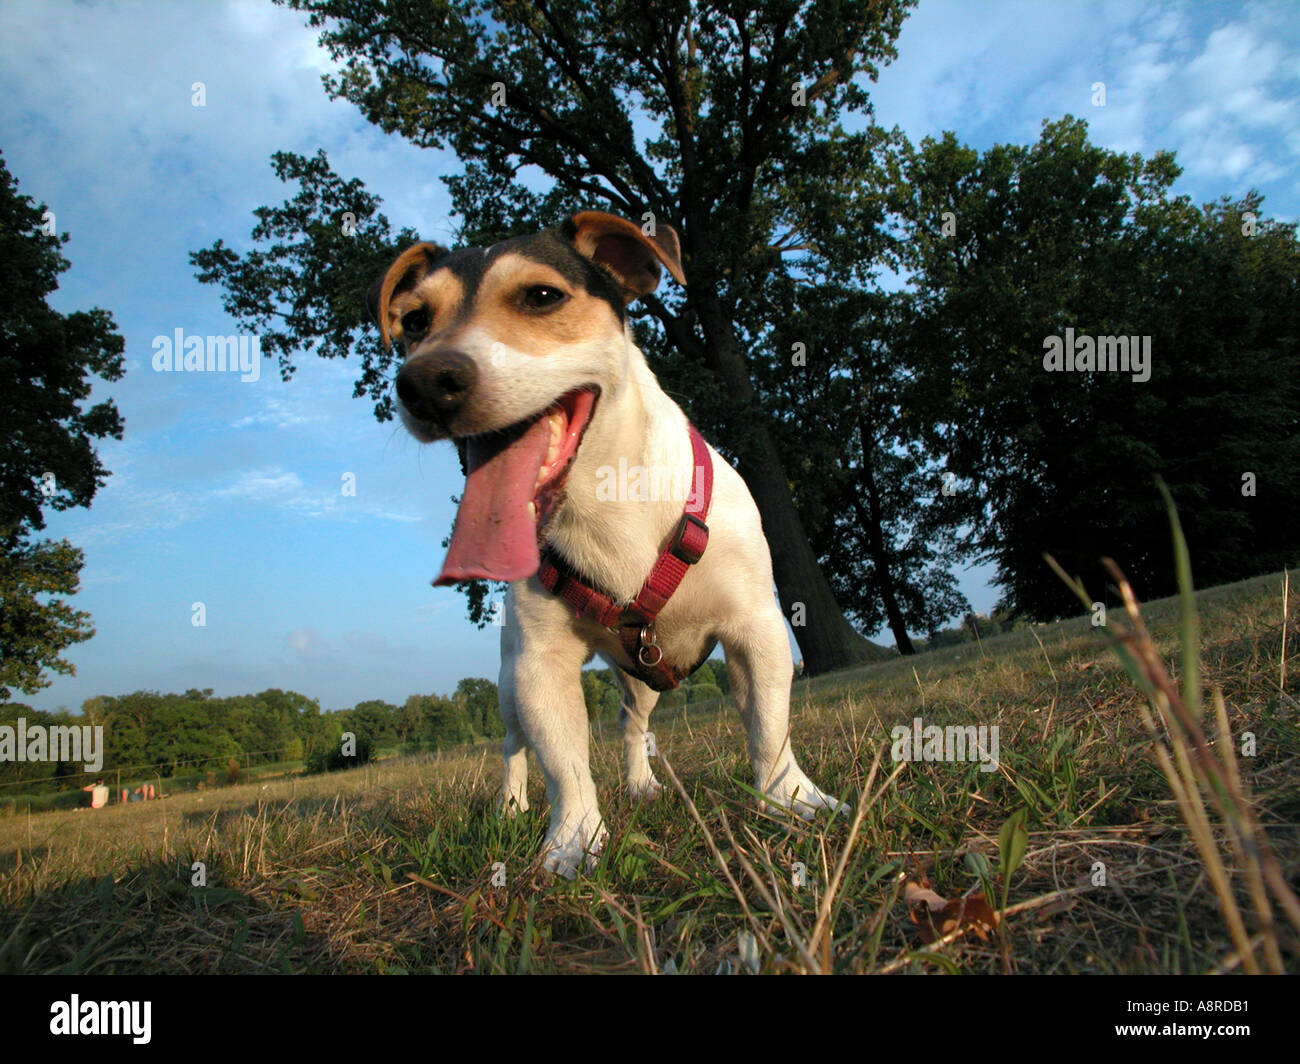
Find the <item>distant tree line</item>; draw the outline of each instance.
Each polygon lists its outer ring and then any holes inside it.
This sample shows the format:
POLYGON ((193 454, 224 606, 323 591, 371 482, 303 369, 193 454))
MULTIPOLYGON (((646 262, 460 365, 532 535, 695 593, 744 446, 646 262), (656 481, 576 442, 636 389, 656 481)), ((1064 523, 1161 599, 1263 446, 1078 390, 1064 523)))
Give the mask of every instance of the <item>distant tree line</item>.
MULTIPOLYGON (((725 664, 722 660, 708 660, 678 688, 662 695, 657 707, 669 708, 721 699, 730 691, 725 664)), ((617 719, 622 693, 612 668, 583 670, 582 677, 583 692, 589 719, 595 721, 617 719)))
POLYGON ((914 646, 918 652, 974 642, 1029 627, 1029 622, 1004 610, 995 610, 989 615, 968 612, 958 624, 929 633, 926 637, 913 640, 914 646))
MULTIPOLYGON (((84 701, 81 714, 43 712, 19 703, 0 704, 0 725, 14 725, 21 716, 29 726, 103 726, 103 765, 97 774, 107 778, 120 772, 124 781, 152 776, 165 780, 217 772, 225 780, 238 779, 239 770, 267 764, 318 760, 337 749, 344 732, 353 732, 364 749, 435 750, 502 734, 495 683, 481 678, 462 679, 452 695, 411 695, 401 707, 378 700, 366 700, 347 710, 321 711, 318 701, 296 692, 272 689, 251 695, 215 698, 211 689, 192 689, 182 694, 141 691, 119 696, 97 696, 84 701)), ((0 763, 0 801, 19 790, 34 794, 79 788, 87 782, 83 763, 4 761, 0 763)))

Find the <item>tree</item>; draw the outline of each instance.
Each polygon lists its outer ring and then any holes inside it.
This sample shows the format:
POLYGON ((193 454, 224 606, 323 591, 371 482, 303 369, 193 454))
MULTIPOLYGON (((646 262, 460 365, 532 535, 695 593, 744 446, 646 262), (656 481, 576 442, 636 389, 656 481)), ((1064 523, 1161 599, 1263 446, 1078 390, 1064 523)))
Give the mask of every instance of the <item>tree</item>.
POLYGON ((85 407, 95 377, 112 382, 122 377, 124 343, 107 311, 99 309, 60 314, 45 303, 69 265, 59 251, 69 236, 54 234, 54 214, 18 192, 17 183, 0 156, 0 388, 5 398, 5 432, 0 437, 0 699, 7 699, 13 686, 28 694, 49 685, 46 669, 69 675, 76 670, 60 655, 70 646, 94 635, 88 613, 72 609, 61 597, 76 593, 84 556, 66 541, 32 541, 31 534, 45 528, 44 510, 88 506, 109 473, 99 461, 93 442, 108 437, 121 439, 123 422, 111 399, 85 407))
MULTIPOLYGON (((446 180, 467 242, 478 243, 556 223, 577 208, 599 206, 638 220, 674 224, 681 232, 688 284, 685 298, 651 297, 638 334, 651 353, 671 349, 687 368, 672 379, 690 414, 734 460, 759 506, 772 549, 776 585, 787 616, 799 609, 807 622, 794 630, 810 672, 842 667, 883 654, 846 621, 805 530, 753 369, 773 352, 745 327, 743 307, 759 305, 799 255, 814 253, 802 233, 813 220, 797 191, 830 172, 846 177, 843 216, 865 205, 851 232, 868 241, 878 221, 870 201, 855 198, 854 165, 879 144, 878 132, 846 133, 839 118, 870 111, 859 77, 873 78, 888 59, 911 0, 850 0, 813 6, 785 0, 752 6, 623 0, 594 8, 572 0, 524 5, 468 2, 452 6, 348 0, 292 0, 322 31, 322 41, 347 68, 326 84, 332 95, 355 102, 370 121, 423 147, 453 147, 466 168, 446 180), (654 127, 655 134, 638 147, 637 124, 654 127), (531 190, 538 176, 551 184, 545 193, 531 190)), ((290 351, 319 346, 321 354, 339 354, 363 318, 363 294, 382 246, 400 244, 361 188, 333 176, 325 162, 280 154, 276 171, 301 181, 300 194, 280 209, 260 208, 254 240, 281 242, 242 257, 220 242, 192 256, 202 281, 225 285, 227 309, 254 327, 284 313, 284 324, 263 335, 284 363, 290 351)), ((387 354, 366 347, 358 390, 368 391, 387 415, 387 354)), ((486 590, 470 588, 472 613, 481 618, 486 590)))
POLYGON ((969 607, 952 574, 952 566, 970 554, 943 498, 942 470, 914 425, 911 411, 917 382, 900 350, 906 298, 842 282, 853 266, 838 249, 823 253, 830 274, 790 288, 774 336, 778 349, 798 352, 793 363, 766 375, 762 385, 774 395, 773 408, 786 411, 776 430, 794 482, 794 494, 838 601, 862 630, 873 631, 887 623, 902 654, 914 652, 909 633, 930 631, 969 607), (815 342, 813 337, 835 336, 835 343, 815 342))
POLYGON ((232 757, 238 758, 243 752, 234 738, 220 724, 216 701, 211 699, 212 689, 187 691, 183 694, 160 695, 139 692, 123 700, 135 704, 149 716, 147 753, 145 758, 161 776, 168 778, 201 769, 213 770, 232 757))
POLYGON ((476 722, 470 718, 472 712, 463 691, 458 691, 451 699, 436 695, 413 695, 409 696, 402 711, 403 715, 419 719, 419 725, 410 735, 409 742, 430 746, 437 750, 444 749, 474 741, 478 734, 476 722))
POLYGON ((691 675, 689 682, 692 686, 697 685, 711 685, 717 688, 725 695, 729 690, 729 679, 724 661, 715 660, 707 660, 702 663, 697 671, 691 675))
POLYGON ((953 524, 970 521, 978 551, 996 562, 1006 608, 1040 620, 1076 611, 1077 602, 1042 562, 1047 551, 1098 595, 1108 582, 1099 558, 1117 558, 1144 598, 1173 593, 1175 573, 1166 519, 1154 481, 1163 478, 1177 503, 1199 583, 1233 580, 1295 564, 1300 554, 1300 257, 1295 227, 1265 219, 1258 194, 1198 207, 1168 191, 1180 172, 1172 154, 1121 155, 1088 144, 1086 124, 1068 117, 1045 126, 1034 146, 995 145, 982 155, 958 144, 953 134, 924 142, 908 161, 901 205, 916 286, 900 354, 918 380, 910 407, 925 437, 963 488, 947 501, 953 524), (1090 337, 1129 337, 1151 345, 1145 380, 1132 362, 1128 372, 1048 372, 1046 346, 1069 329, 1090 337))
POLYGON ((583 694, 589 720, 612 719, 618 715, 622 692, 616 681, 607 669, 594 670, 586 668, 581 674, 583 694))
POLYGON ((403 744, 417 744, 421 742, 425 724, 424 696, 412 695, 406 699, 399 713, 396 730, 398 738, 403 744))
MULTIPOLYGON (((273 688, 258 693, 253 698, 258 708, 256 712, 265 729, 262 740, 266 745, 255 748, 268 751, 281 751, 285 760, 292 760, 307 755, 317 748, 334 744, 336 740, 333 736, 327 736, 317 701, 296 692, 273 688)), ((267 760, 275 760, 275 755, 268 755, 267 760)))
POLYGON ((474 741, 477 735, 476 723, 472 718, 468 702, 464 692, 458 691, 450 698, 436 697, 430 701, 436 708, 430 723, 436 747, 440 749, 457 746, 474 741))
POLYGON ((83 553, 65 540, 32 543, 14 540, 0 556, 0 700, 8 699, 12 687, 29 694, 49 685, 46 669, 66 675, 75 673, 74 667, 60 656, 67 647, 90 638, 95 633, 88 612, 75 610, 64 600, 55 596, 75 594, 79 587, 78 575, 83 563, 83 553))
POLYGON ((397 737, 397 727, 401 712, 399 708, 382 700, 373 699, 360 702, 346 714, 350 726, 359 733, 364 731, 377 745, 390 742, 397 737))
POLYGON ((467 711, 478 733, 490 737, 504 736, 504 726, 500 717, 497 685, 491 681, 483 678, 464 678, 457 684, 456 693, 464 697, 467 711))

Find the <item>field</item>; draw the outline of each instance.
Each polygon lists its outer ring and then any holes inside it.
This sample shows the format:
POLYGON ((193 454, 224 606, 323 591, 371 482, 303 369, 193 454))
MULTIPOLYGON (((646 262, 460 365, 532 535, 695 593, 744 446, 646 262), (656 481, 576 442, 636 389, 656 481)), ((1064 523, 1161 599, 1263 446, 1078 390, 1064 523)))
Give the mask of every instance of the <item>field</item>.
MULTIPOLYGON (((1087 617, 795 684, 791 736, 802 765, 817 782, 858 807, 859 817, 803 822, 757 809, 738 718, 728 706, 667 711, 653 718, 663 796, 641 805, 622 795, 618 727, 602 725, 593 739, 593 767, 611 837, 596 870, 571 882, 546 876, 535 862, 546 824, 541 778, 533 766, 529 814, 503 821, 492 812, 500 772, 495 744, 318 777, 258 782, 140 805, 0 818, 0 973, 747 972, 1189 973, 1300 966, 1296 932, 1276 892, 1300 882, 1300 733, 1295 695, 1297 595, 1292 590, 1285 651, 1281 575, 1211 589, 1198 595, 1209 758, 1230 765, 1210 695, 1218 685, 1240 775, 1190 828, 1140 717, 1146 700, 1087 617), (890 729, 918 717, 927 725, 997 725, 1001 739, 996 772, 972 763, 892 761, 890 729), (1004 914, 997 929, 971 919, 918 918, 909 896, 925 888, 946 899, 985 899, 1004 914), (1277 858, 1261 872, 1232 842, 1243 821, 1260 823, 1277 858), (201 863, 207 886, 192 886, 201 863)), ((1178 603, 1171 598, 1142 607, 1155 647, 1174 676, 1180 676, 1178 603)))

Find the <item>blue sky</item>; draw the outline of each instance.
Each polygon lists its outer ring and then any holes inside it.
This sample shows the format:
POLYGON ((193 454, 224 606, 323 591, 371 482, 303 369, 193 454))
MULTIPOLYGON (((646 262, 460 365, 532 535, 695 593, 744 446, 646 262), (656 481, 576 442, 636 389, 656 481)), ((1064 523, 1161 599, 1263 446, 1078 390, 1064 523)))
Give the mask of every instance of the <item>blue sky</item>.
MULTIPOLYGON (((208 687, 223 695, 280 687, 298 690, 335 709, 376 697, 399 702, 414 692, 449 692, 464 675, 496 676, 498 631, 470 626, 457 592, 431 588, 461 480, 451 447, 419 447, 396 423, 376 423, 369 401, 350 398, 357 364, 304 359, 288 385, 265 359, 259 379, 154 373, 149 365, 157 335, 235 333, 216 289, 197 284, 187 254, 216 240, 244 247, 255 207, 286 197, 267 162, 273 150, 326 151, 338 174, 363 180, 392 222, 446 242, 453 228, 440 175, 456 171, 455 159, 382 135, 347 104, 327 100, 319 78, 333 66, 300 15, 260 1, 74 4, 11 0, 0 7, 0 147, 23 192, 53 209, 72 264, 52 302, 60 310, 108 308, 126 339, 127 375, 108 389, 126 418, 126 438, 100 447, 112 476, 89 510, 50 515, 48 533, 84 548, 86 564, 76 606, 92 613, 98 634, 66 655, 78 672, 23 700, 43 709, 76 708, 91 695, 208 687), (191 106, 191 85, 206 86, 206 107, 191 106), (206 627, 190 623, 194 602, 205 603, 206 627), (355 497, 340 491, 348 473, 356 475, 355 497)), ((1088 119, 1093 142, 1122 151, 1175 150, 1185 172, 1176 189, 1200 201, 1259 188, 1270 215, 1295 221, 1300 204, 1300 20, 1288 3, 921 2, 899 38, 899 57, 872 91, 880 123, 899 126, 914 140, 949 129, 973 147, 1036 140, 1042 120, 1070 113, 1088 119), (1098 80, 1106 84, 1106 106, 1090 103, 1098 80)), ((962 585, 977 610, 987 610, 997 597, 984 568, 963 574, 962 585)))

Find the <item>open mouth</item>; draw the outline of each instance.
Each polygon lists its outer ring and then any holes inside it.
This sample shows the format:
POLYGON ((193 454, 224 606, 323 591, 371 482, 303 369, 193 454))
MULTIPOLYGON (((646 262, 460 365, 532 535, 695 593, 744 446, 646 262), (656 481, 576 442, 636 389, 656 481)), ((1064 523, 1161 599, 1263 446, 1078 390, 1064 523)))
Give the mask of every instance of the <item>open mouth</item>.
POLYGON ((434 586, 476 579, 511 581, 533 576, 540 565, 540 545, 562 498, 568 473, 593 414, 598 398, 598 388, 590 386, 567 392, 545 410, 503 430, 463 439, 467 478, 446 558, 434 586))

